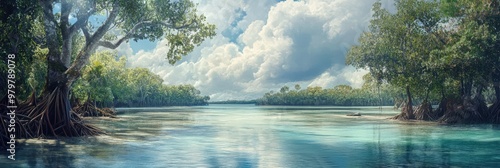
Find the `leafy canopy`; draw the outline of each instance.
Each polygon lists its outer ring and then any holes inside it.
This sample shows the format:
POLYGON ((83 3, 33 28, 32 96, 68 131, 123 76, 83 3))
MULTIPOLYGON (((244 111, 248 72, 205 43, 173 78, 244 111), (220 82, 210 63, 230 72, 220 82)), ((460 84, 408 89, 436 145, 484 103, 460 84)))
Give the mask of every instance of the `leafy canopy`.
POLYGON ((189 53, 207 37, 211 37, 215 35, 215 26, 211 24, 206 24, 206 16, 198 14, 195 4, 188 0, 117 0, 113 1, 101 0, 69 0, 65 1, 60 1, 62 5, 66 4, 70 10, 70 16, 77 19, 74 25, 78 25, 79 20, 88 24, 82 28, 84 34, 92 34, 98 32, 100 27, 110 22, 111 25, 106 34, 98 43, 100 46, 114 49, 119 46, 122 42, 130 40, 147 40, 154 41, 163 37, 168 40, 169 51, 166 54, 169 63, 173 64, 183 56, 189 53), (113 13, 117 13, 114 20, 109 19, 113 17, 113 13), (105 19, 101 18, 108 17, 105 19))

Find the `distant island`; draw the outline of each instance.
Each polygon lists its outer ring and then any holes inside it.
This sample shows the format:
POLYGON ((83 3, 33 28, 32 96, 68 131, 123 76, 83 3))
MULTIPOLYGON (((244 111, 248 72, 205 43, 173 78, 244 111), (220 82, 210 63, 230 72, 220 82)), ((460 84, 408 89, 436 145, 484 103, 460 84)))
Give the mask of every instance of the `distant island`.
POLYGON ((208 104, 256 104, 256 100, 227 100, 223 101, 216 101, 208 102, 208 104))
POLYGON ((378 87, 371 87, 370 81, 366 81, 363 88, 353 88, 347 85, 339 85, 332 88, 312 87, 308 87, 302 90, 300 85, 295 85, 294 90, 290 90, 288 86, 283 86, 279 92, 270 91, 270 92, 264 94, 263 97, 256 100, 256 105, 304 105, 309 106, 313 105, 318 106, 318 105, 323 106, 327 105, 334 106, 391 106, 399 102, 394 100, 400 100, 399 95, 391 91, 389 87, 385 86, 381 90, 377 91, 378 87))

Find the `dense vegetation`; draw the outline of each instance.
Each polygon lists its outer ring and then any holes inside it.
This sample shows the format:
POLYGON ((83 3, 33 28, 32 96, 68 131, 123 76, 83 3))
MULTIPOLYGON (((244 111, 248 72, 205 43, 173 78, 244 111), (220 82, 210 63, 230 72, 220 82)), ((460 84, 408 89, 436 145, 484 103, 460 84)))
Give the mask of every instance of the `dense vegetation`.
POLYGON ((356 67, 368 69, 373 77, 380 83, 386 83, 398 88, 404 88, 407 97, 401 114, 394 118, 399 119, 411 119, 436 120, 446 123, 455 123, 500 122, 500 0, 484 0, 480 1, 458 0, 429 1, 417 0, 400 0, 395 3, 398 12, 392 13, 382 8, 380 1, 373 5, 373 17, 368 31, 359 38, 359 45, 352 47, 347 56, 347 63, 356 67), (491 106, 487 107, 484 95, 484 90, 494 90, 496 99, 491 106), (441 97, 439 108, 433 110, 430 106, 429 99, 432 95, 441 97), (413 97, 420 97, 423 101, 417 108, 413 107, 413 97))
MULTIPOLYGON (((290 90, 288 86, 282 87, 279 92, 274 92, 272 91, 267 93, 261 98, 256 101, 256 105, 324 105, 347 106, 377 106, 382 105, 387 106, 391 106, 395 104, 395 100, 400 100, 395 92, 386 86, 383 86, 379 88, 370 87, 366 82, 363 88, 356 89, 346 85, 339 85, 333 88, 325 89, 318 87, 309 87, 305 89, 301 89, 300 85, 295 85, 295 90, 290 90)), ((369 79, 369 74, 364 77, 369 79)))
POLYGON ((129 107, 152 106, 195 105, 206 105, 210 98, 207 96, 201 96, 199 91, 191 85, 180 85, 176 86, 164 85, 161 77, 144 68, 126 68, 126 58, 122 57, 118 58, 117 55, 110 52, 100 52, 93 55, 90 59, 90 63, 84 68, 82 76, 74 85, 72 89, 72 98, 78 101, 83 102, 88 100, 94 102, 101 107, 121 107, 125 106, 129 107))

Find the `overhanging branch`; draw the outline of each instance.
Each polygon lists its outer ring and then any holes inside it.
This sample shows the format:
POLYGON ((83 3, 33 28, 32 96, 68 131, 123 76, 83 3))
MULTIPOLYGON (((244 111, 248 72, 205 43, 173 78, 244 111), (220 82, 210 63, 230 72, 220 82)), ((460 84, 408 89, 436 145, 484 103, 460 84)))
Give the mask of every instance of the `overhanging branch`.
POLYGON ((115 49, 119 46, 125 41, 130 38, 130 35, 126 35, 128 36, 125 36, 121 38, 116 42, 114 43, 107 41, 99 41, 98 44, 100 46, 111 49, 115 49))
POLYGON ((192 21, 187 24, 186 24, 179 26, 174 26, 173 24, 165 22, 164 22, 142 21, 133 26, 133 27, 129 32, 128 30, 127 34, 114 43, 107 41, 99 41, 98 44, 100 46, 111 49, 115 49, 125 41, 133 37, 133 33, 134 35, 138 29, 147 26, 156 26, 158 25, 174 29, 183 29, 188 28, 194 24, 196 22, 192 21))

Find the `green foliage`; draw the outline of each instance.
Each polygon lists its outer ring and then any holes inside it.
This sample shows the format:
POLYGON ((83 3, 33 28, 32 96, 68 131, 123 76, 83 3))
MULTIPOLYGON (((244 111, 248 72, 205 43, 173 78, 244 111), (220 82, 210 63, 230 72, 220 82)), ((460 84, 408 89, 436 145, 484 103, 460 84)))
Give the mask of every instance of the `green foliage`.
POLYGON ((457 0, 453 1, 443 1, 441 5, 447 17, 455 19, 455 27, 448 31, 449 39, 445 45, 443 50, 434 51, 432 55, 435 67, 440 69, 447 70, 446 73, 454 79, 462 83, 461 90, 462 94, 471 95, 471 85, 482 87, 496 85, 497 87, 500 79, 500 16, 500 1, 496 0, 474 1, 457 0))
MULTIPOLYGON (((49 71, 55 72, 45 76, 47 83, 44 92, 46 94, 63 83, 70 87, 74 81, 79 78, 82 70, 89 61, 89 57, 99 47, 115 49, 122 43, 131 40, 145 40, 156 41, 163 38, 167 40, 170 49, 164 54, 169 63, 173 64, 191 51, 206 39, 215 36, 215 26, 206 22, 206 17, 196 11, 196 5, 188 0, 121 0, 111 1, 97 0, 93 1, 81 0, 72 0, 58 1, 54 0, 42 1, 20 0, 5 0, 0 2, 1 7, 0 12, 0 55, 16 54, 17 95, 24 100, 34 88, 38 90, 39 76, 44 74, 30 70, 44 68, 35 64, 49 61, 52 63, 43 63, 49 71), (41 56, 33 57, 39 49, 47 50, 44 61, 39 60, 41 56), (59 5, 59 9, 54 8, 59 5)), ((6 59, 0 59, 0 72, 6 72, 6 59)), ((6 83, 5 75, 0 76, 0 86, 6 83)), ((101 69, 94 69, 92 74, 98 74, 101 69)), ((6 91, 4 87, 0 87, 2 94, 6 91)), ((108 82, 105 80, 100 80, 96 83, 108 82)), ((101 97, 108 100, 113 97, 101 97)), ((105 90, 100 91, 109 92, 105 90)))
MULTIPOLYGON (((455 121, 455 119, 476 121, 477 118, 486 121, 487 115, 499 116, 500 108, 494 105, 488 110, 485 104, 484 93, 486 91, 488 101, 492 101, 493 90, 497 101, 493 104, 498 104, 500 99, 500 0, 485 0, 479 1, 459 0, 426 1, 422 0, 400 0, 395 3, 397 13, 390 13, 386 10, 381 8, 381 3, 377 2, 373 6, 374 15, 368 30, 360 37, 358 46, 354 46, 348 53, 347 64, 370 70, 370 74, 380 82, 386 82, 399 88, 407 87, 407 102, 411 103, 412 96, 411 92, 416 93, 416 97, 423 97, 423 101, 442 97, 443 103, 434 114, 427 114, 430 110, 417 109, 415 113, 420 116, 439 115, 444 122, 455 121), (460 100, 451 107, 450 100, 460 100)), ((412 106, 408 106, 403 112, 410 120, 413 115, 412 106)))
POLYGON ((112 78, 119 73, 114 71, 118 71, 124 67, 124 63, 118 62, 115 59, 113 54, 109 52, 101 52, 95 54, 90 58, 89 63, 84 69, 82 73, 82 77, 75 83, 72 90, 74 95, 81 100, 85 100, 90 99, 100 102, 112 102, 114 98, 110 88, 115 84, 113 81, 116 78, 112 78))
POLYGON ((288 91, 284 91, 287 86, 284 86, 280 91, 275 93, 272 91, 266 94, 261 98, 256 100, 256 105, 324 105, 347 106, 365 106, 394 105, 394 101, 397 97, 397 95, 390 91, 391 87, 384 86, 379 88, 367 88, 355 89, 347 85, 339 85, 329 89, 324 89, 320 87, 311 87, 301 90, 299 85, 296 85, 297 90, 288 91))
POLYGON ((43 49, 38 47, 35 51, 33 57, 33 61, 35 62, 31 65, 31 69, 29 72, 29 76, 28 80, 27 80, 31 88, 38 94, 37 96, 42 93, 41 92, 45 84, 45 78, 47 71, 46 56, 48 51, 47 49, 43 49))
MULTIPOLYGON (((165 54, 170 64, 173 64, 184 56, 191 52, 194 48, 206 39, 215 35, 215 25, 206 23, 206 17, 197 13, 196 5, 189 0, 178 0, 174 1, 168 0, 155 0, 137 1, 121 0, 116 3, 121 8, 115 23, 119 33, 114 35, 112 31, 106 35, 104 40, 111 41, 116 40, 118 35, 125 36, 126 40, 130 39, 135 41, 142 40, 154 41, 163 37, 168 40, 169 51, 165 54)), ((112 6, 105 1, 97 4, 103 8, 100 11, 104 12, 112 6)), ((91 24, 90 27, 96 27, 100 24, 91 24)), ((85 8, 89 8, 85 5, 81 6, 85 8)))
POLYGON ((24 99, 29 95, 32 89, 28 81, 29 76, 32 70, 31 65, 36 63, 32 56, 33 56, 34 52, 37 47, 35 35, 36 24, 38 9, 36 6, 37 2, 29 0, 4 0, 0 2, 0 54, 2 59, 0 59, 0 84, 0 94, 3 95, 7 93, 6 87, 7 81, 6 77, 7 75, 7 54, 16 54, 15 64, 16 78, 16 87, 15 89, 17 98, 24 99))
POLYGON ((392 85, 398 87, 409 87, 418 94, 427 94, 432 90, 438 89, 443 80, 437 80, 437 72, 426 64, 430 58, 429 54, 434 50, 440 48, 441 42, 438 35, 441 22, 440 14, 438 10, 438 3, 418 0, 405 0, 396 2, 397 13, 392 14, 382 8, 380 2, 375 3, 373 9, 374 13, 369 32, 365 32, 359 39, 359 45, 352 47, 347 56, 347 64, 352 65, 358 68, 365 68, 369 69, 371 74, 379 82, 386 81, 392 85))
POLYGON ((102 106, 161 106, 184 105, 205 105, 209 99, 209 96, 201 96, 199 91, 191 85, 168 86, 163 84, 161 77, 144 68, 126 68, 126 61, 125 57, 117 58, 116 53, 108 52, 99 52, 90 57, 90 63, 84 68, 82 76, 75 84, 72 90, 74 97, 80 101, 95 101, 97 105, 102 106))

